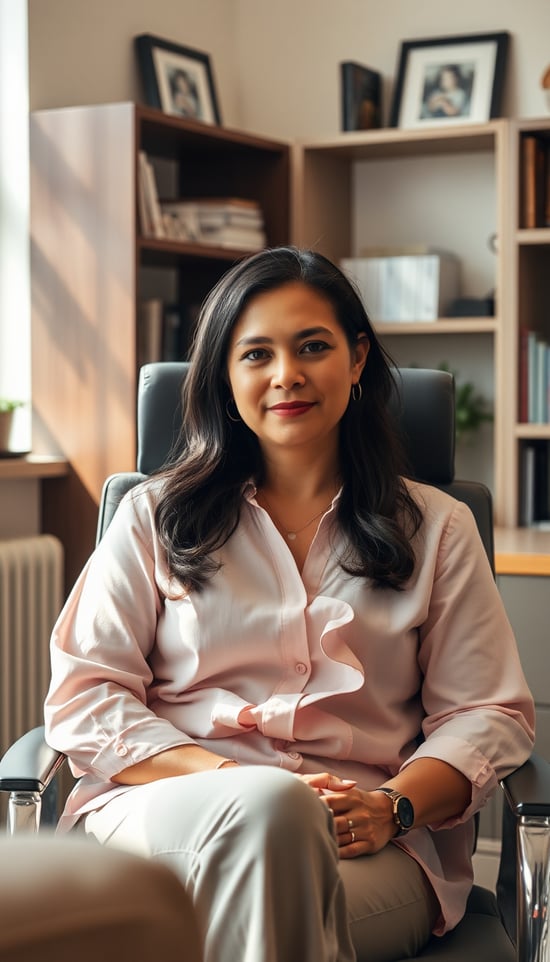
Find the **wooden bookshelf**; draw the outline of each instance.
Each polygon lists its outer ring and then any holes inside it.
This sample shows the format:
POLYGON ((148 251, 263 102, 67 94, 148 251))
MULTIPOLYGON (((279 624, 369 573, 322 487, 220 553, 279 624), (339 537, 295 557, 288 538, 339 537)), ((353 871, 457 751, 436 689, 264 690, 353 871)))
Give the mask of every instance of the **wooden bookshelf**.
MULTIPOLYGON (((477 352, 478 337, 490 337, 492 374, 494 384, 493 479, 492 487, 497 524, 513 530, 519 522, 521 445, 528 439, 549 439, 550 429, 547 424, 534 425, 518 423, 519 359, 519 328, 528 319, 543 315, 550 325, 550 297, 547 280, 550 263, 550 224, 528 229, 521 206, 522 188, 522 136, 533 133, 550 148, 550 121, 494 120, 484 124, 416 130, 385 129, 340 134, 332 138, 300 142, 294 146, 294 229, 297 243, 316 246, 334 260, 357 255, 357 176, 362 167, 376 177, 382 160, 390 162, 395 173, 396 196, 407 168, 397 163, 415 158, 437 164, 442 157, 458 154, 490 156, 495 200, 494 222, 498 243, 494 261, 495 317, 441 318, 434 322, 379 323, 374 326, 393 352, 393 343, 416 337, 427 339, 456 335, 470 343, 472 355, 477 352)), ((453 188, 462 193, 465 211, 470 203, 470 183, 466 177, 453 188)), ((448 235, 451 250, 454 224, 450 221, 448 235)), ((437 211, 443 219, 447 212, 442 205, 437 211)), ((533 528, 532 539, 540 534, 533 528)), ((390 193, 388 203, 395 203, 390 193)))
MULTIPOLYGON (((61 528, 68 559, 69 584, 93 547, 98 500, 104 478, 115 471, 133 469, 136 455, 135 412, 137 374, 137 304, 167 277, 191 316, 215 281, 244 252, 140 235, 137 214, 137 158, 140 149, 171 175, 177 197, 242 196, 258 201, 264 213, 269 245, 289 242, 315 247, 336 261, 355 254, 355 193, 357 171, 391 167, 402 189, 407 189, 398 165, 417 161, 438 166, 458 157, 461 164, 473 156, 490 172, 490 218, 499 242, 494 261, 495 316, 488 317, 443 317, 434 322, 387 323, 376 326, 389 347, 404 341, 462 343, 473 358, 488 348, 494 396, 494 423, 491 435, 495 515, 498 526, 509 530, 517 527, 521 492, 520 466, 522 446, 530 440, 550 440, 549 424, 527 425, 518 421, 519 329, 537 319, 549 336, 550 305, 547 281, 550 251, 550 227, 525 228, 521 212, 521 137, 532 130, 550 138, 550 120, 508 121, 420 130, 383 129, 351 132, 289 145, 274 140, 164 115, 159 111, 126 103, 41 111, 31 116, 32 179, 31 183, 33 348, 34 451, 59 456, 69 462, 68 474, 49 486, 45 517, 54 534, 61 528)), ((465 222, 471 197, 471 182, 464 176, 453 187, 462 192, 465 222)), ((447 233, 451 249, 454 225, 450 220, 447 233)))
POLYGON ((126 103, 38 111, 30 116, 31 162, 33 448, 38 453, 55 453, 69 461, 68 474, 49 489, 44 509, 45 529, 59 535, 65 546, 69 587, 94 546, 98 503, 103 482, 109 474, 136 468, 137 308, 141 298, 164 295, 167 288, 190 318, 210 288, 244 252, 140 236, 137 207, 138 152, 142 150, 168 175, 175 197, 246 197, 261 204, 270 245, 289 242, 289 145, 233 130, 168 116, 157 110, 126 103))

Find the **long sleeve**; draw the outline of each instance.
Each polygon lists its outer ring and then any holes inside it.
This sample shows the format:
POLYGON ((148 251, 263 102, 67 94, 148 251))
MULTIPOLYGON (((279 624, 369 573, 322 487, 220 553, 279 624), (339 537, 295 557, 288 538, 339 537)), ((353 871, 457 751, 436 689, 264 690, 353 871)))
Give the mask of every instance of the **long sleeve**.
POLYGON ((51 643, 52 678, 45 705, 46 735, 51 744, 69 755, 74 773, 78 775, 88 772, 105 781, 126 766, 165 749, 189 740, 167 720, 159 717, 151 707, 153 675, 149 661, 164 603, 159 582, 167 583, 152 532, 152 502, 140 488, 125 499, 105 536, 79 578, 54 628, 51 643))

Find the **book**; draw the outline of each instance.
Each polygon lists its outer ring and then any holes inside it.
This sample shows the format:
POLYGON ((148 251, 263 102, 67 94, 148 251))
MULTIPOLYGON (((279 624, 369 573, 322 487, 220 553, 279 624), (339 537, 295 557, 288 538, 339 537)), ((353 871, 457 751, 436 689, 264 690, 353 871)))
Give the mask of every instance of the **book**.
POLYGON ((550 442, 543 439, 537 439, 523 443, 520 456, 520 524, 525 526, 550 527, 550 442))
POLYGON ((143 217, 142 226, 146 227, 145 236, 164 237, 165 233, 153 167, 144 151, 139 151, 138 156, 138 205, 142 195, 143 201, 143 217))
POLYGON ((138 212, 139 226, 142 236, 147 237, 153 235, 153 226, 150 211, 150 206, 148 202, 146 184, 147 176, 145 172, 145 166, 147 162, 145 152, 141 151, 138 154, 138 175, 137 180, 138 202, 138 212))
POLYGON ((519 336, 519 382, 518 399, 519 403, 518 416, 519 423, 528 423, 529 419, 528 385, 529 381, 529 336, 531 333, 527 328, 521 328, 519 336))
POLYGON ((547 206, 550 202, 547 197, 548 165, 548 143, 535 133, 523 134, 521 141, 522 166, 521 189, 521 226, 528 229, 545 226, 548 211, 547 206))
POLYGON ((541 335, 531 329, 521 329, 519 340, 519 408, 518 415, 520 423, 548 423, 550 419, 550 343, 541 335))
POLYGON ((163 360, 163 302, 157 298, 149 298, 139 302, 137 317, 137 363, 139 367, 147 363, 157 362, 163 360))
POLYGON ((381 126, 381 73, 353 61, 340 62, 342 130, 347 131, 373 129, 381 126))

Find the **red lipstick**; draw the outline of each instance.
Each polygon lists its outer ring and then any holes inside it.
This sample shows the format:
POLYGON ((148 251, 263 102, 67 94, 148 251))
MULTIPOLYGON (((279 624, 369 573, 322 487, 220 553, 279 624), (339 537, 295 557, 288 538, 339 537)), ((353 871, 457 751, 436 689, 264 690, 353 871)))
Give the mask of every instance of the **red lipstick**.
POLYGON ((314 406, 314 402, 296 401, 292 401, 290 402, 281 402, 269 408, 270 411, 275 414, 282 417, 295 417, 306 413, 314 406))

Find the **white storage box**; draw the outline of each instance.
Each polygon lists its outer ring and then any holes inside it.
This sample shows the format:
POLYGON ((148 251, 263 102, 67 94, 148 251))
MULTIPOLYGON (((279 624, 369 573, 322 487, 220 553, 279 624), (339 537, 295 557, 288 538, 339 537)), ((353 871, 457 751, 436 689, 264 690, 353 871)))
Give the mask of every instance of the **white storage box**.
POLYGON ((459 296, 460 278, 460 263, 454 255, 444 252, 374 257, 345 258, 341 262, 341 268, 357 287, 370 317, 374 321, 434 321, 446 315, 451 303, 459 296))

